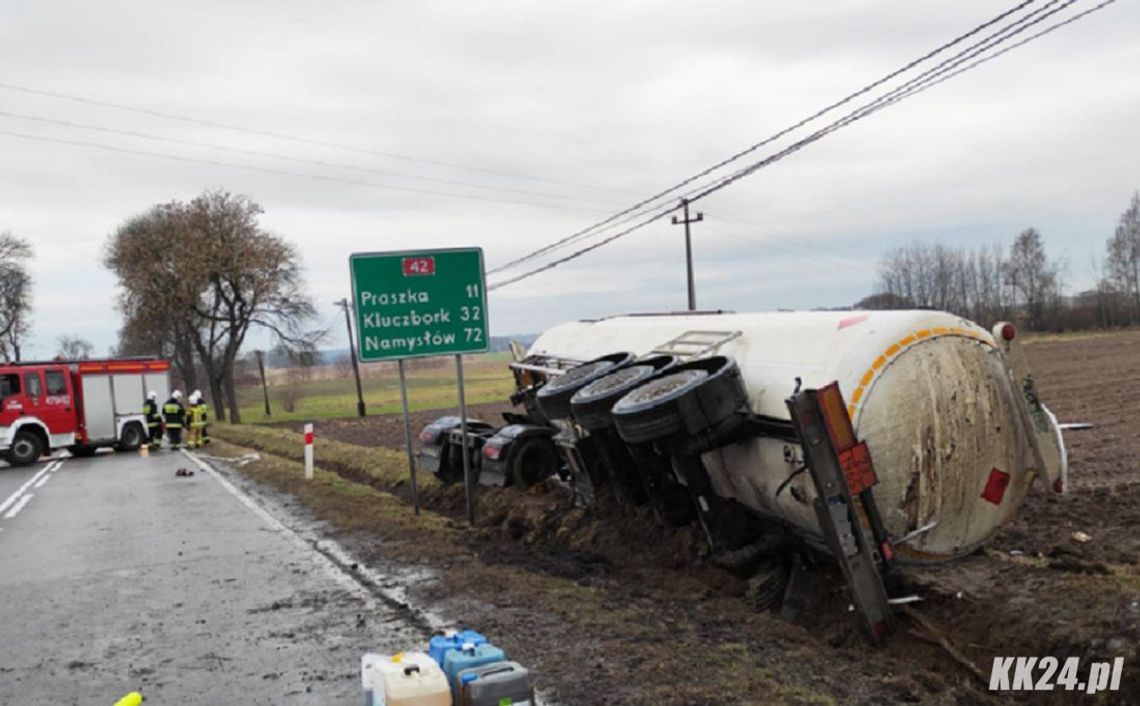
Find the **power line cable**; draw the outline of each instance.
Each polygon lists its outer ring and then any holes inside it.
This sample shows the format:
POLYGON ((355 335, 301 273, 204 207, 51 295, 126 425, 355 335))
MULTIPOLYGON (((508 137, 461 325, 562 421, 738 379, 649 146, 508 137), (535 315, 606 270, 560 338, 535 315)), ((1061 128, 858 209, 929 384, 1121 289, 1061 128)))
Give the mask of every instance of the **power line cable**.
POLYGON ((98 149, 111 152, 158 158, 180 162, 201 164, 328 182, 342 183, 380 189, 499 203, 509 203, 549 209, 575 211, 596 212, 600 209, 593 209, 525 201, 469 194, 450 193, 415 187, 390 185, 369 181, 298 172, 224 161, 189 157, 179 155, 118 147, 104 144, 34 135, 12 131, 0 130, 0 135, 35 141, 98 149))
MULTIPOLYGON (((761 248, 770 249, 793 256, 800 257, 804 254, 804 248, 795 248, 783 244, 763 241, 750 235, 745 235, 739 232, 732 232, 711 223, 708 218, 702 223, 706 229, 724 236, 746 242, 761 248)), ((853 267, 861 268, 865 265, 859 265, 850 260, 845 260, 824 251, 812 251, 812 256, 842 267, 849 269, 853 267)), ((771 235, 756 233, 764 239, 771 235)), ((710 214, 706 208, 703 213, 710 214)))
MULTIPOLYGON (((883 102, 883 107, 893 103, 890 98, 932 74, 946 72, 986 49, 991 48, 1071 5, 1075 0, 1068 0, 1061 7, 1048 12, 1045 11, 1062 0, 1050 0, 1045 5, 1019 18, 1010 24, 972 44, 937 65, 910 79, 886 94, 882 95, 813 134, 813 141, 847 125, 848 119, 857 120, 864 116, 859 113, 883 102), (1043 16, 1032 19, 1043 12, 1043 16)), ((545 247, 547 252, 566 247, 572 243, 592 236, 589 232, 581 231, 545 247)), ((680 198, 692 201, 695 194, 703 193, 703 187, 699 186, 680 194, 680 198)), ((618 221, 615 225, 623 224, 635 219, 654 207, 650 207, 618 221)), ((752 173, 745 170, 745 174, 737 173, 720 178, 732 181, 752 173)), ((537 255, 541 251, 536 251, 513 262, 520 262, 537 255)), ((762 167, 788 154, 778 153, 777 159, 765 162, 762 167)), ((792 152, 805 145, 798 144, 792 152)), ((510 267, 509 263, 498 269, 510 267)))
POLYGON ((659 200, 697 180, 769 144, 795 130, 893 79, 942 52, 1028 6, 1036 0, 1024 0, 1017 5, 884 76, 805 118, 744 149, 688 178, 639 202, 601 221, 595 223, 551 244, 489 270, 493 274, 538 257, 562 245, 581 238, 619 219, 659 200))
POLYGON ((344 143, 319 140, 291 134, 259 129, 160 111, 142 107, 88 98, 80 96, 4 82, 0 82, 0 88, 13 91, 71 101, 83 104, 137 113, 202 126, 300 143, 389 158, 409 162, 482 173, 494 176, 545 182, 581 188, 632 193, 640 193, 629 189, 619 189, 531 175, 522 174, 429 159, 372 149, 344 143))
POLYGON ((841 254, 856 258, 864 257, 864 254, 853 251, 838 243, 821 241, 802 237, 789 237, 769 232, 764 226, 732 214, 727 213, 719 208, 713 212, 705 205, 704 209, 705 213, 729 224, 756 233, 762 237, 780 240, 793 245, 808 247, 813 246, 821 248, 829 248, 841 254))
MULTIPOLYGON (((1107 0, 1096 6, 1033 35, 1001 51, 960 68, 962 63, 1024 31, 1071 5, 1075 0, 1069 0, 1064 5, 1015 29, 1012 33, 972 53, 974 48, 986 42, 988 38, 959 53, 960 61, 945 66, 938 72, 921 81, 915 79, 838 120, 778 152, 733 174, 691 191, 686 195, 691 203, 707 196, 793 153, 831 133, 915 94, 922 92, 951 77, 972 69, 1014 49, 1112 4, 1117 0, 1107 0)), ((582 256, 617 239, 648 225, 681 208, 677 205, 660 212, 628 228, 552 262, 489 286, 489 290, 515 283, 582 256)), ((1024 18, 997 34, 1005 32, 1025 21, 1024 18)), ((1044 9, 1060 0, 1052 0, 1044 9)))
MULTIPOLYGON (((1072 5, 1076 0, 1067 0, 1060 6, 1038 17, 1032 17, 1062 0, 1051 0, 1048 4, 960 52, 955 56, 926 71, 914 78, 789 147, 720 180, 688 197, 690 202, 703 198, 808 145, 871 114, 940 83, 936 79, 940 76, 947 78, 953 70, 987 50, 993 48, 1072 5)), ((957 75, 986 62, 978 61, 953 73, 957 75)))
POLYGON ((162 136, 130 130, 106 127, 19 113, 0 111, 0 116, 34 122, 91 131, 195 147, 201 147, 239 154, 268 158, 296 163, 371 173, 389 177, 511 193, 570 201, 612 205, 613 202, 505 187, 490 186, 455 180, 406 174, 342 163, 294 157, 270 152, 232 147, 215 143, 203 142, 162 136))
MULTIPOLYGON (((888 103, 881 97, 847 114, 841 118, 762 160, 732 174, 691 190, 684 195, 691 203, 707 196, 753 173, 763 167, 776 162, 823 137, 906 97, 902 96, 888 103)), ((683 207, 676 205, 650 216, 630 227, 609 236, 593 244, 541 266, 502 281, 488 285, 489 291, 521 281, 575 259, 648 225, 683 207)), ((975 44, 955 56, 963 56, 974 48, 975 44)), ((895 88, 888 96, 899 90, 895 88)), ((1052 0, 1051 5, 1060 0, 1052 0)), ((943 67, 944 72, 951 69, 943 67)), ((911 81, 902 85, 907 86, 911 81)))

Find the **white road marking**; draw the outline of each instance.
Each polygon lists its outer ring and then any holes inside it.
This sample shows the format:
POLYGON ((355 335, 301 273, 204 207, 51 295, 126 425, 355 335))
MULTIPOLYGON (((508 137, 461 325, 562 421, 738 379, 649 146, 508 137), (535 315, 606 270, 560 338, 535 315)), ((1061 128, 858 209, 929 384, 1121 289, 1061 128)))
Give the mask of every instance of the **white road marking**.
POLYGON ((29 493, 22 496, 17 504, 5 515, 5 519, 10 519, 16 516, 34 496, 33 494, 29 493))
POLYGON ((207 463, 186 449, 182 449, 182 453, 191 460, 203 471, 211 475, 222 487, 261 519, 271 530, 280 534, 294 545, 310 554, 328 577, 355 597, 364 602, 366 610, 376 609, 376 597, 352 576, 343 570, 334 562, 307 542, 294 531, 286 526, 241 490, 235 486, 207 463))
POLYGON ((52 476, 52 472, 50 472, 44 476, 32 487, 35 489, 42 487, 52 476))
POLYGON ((55 460, 47 465, 26 482, 16 491, 6 498, 0 505, 0 514, 6 510, 13 504, 35 483, 43 476, 63 462, 55 460))

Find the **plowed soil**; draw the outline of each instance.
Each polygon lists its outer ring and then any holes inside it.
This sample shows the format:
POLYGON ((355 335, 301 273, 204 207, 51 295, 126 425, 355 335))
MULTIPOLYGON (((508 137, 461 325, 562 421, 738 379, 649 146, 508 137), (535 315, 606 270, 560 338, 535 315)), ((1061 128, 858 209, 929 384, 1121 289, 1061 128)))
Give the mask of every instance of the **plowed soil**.
MULTIPOLYGON (((1037 485, 1016 520, 981 553, 935 568, 904 567, 902 593, 917 595, 919 618, 901 618, 899 629, 880 650, 869 647, 858 630, 840 576, 820 566, 808 607, 796 625, 755 609, 749 583, 711 566, 695 528, 667 529, 645 513, 624 514, 603 499, 591 512, 573 509, 555 494, 538 496, 509 489, 481 489, 480 526, 464 535, 462 555, 424 561, 441 579, 409 588, 413 597, 496 634, 509 635, 518 657, 539 669, 543 684, 564 704, 655 704, 699 705, 785 703, 1002 703, 1014 698, 1037 703, 1140 703, 1140 462, 1140 331, 1041 339, 1026 347, 1042 399, 1063 422, 1092 422, 1092 429, 1067 433, 1070 471, 1068 495, 1058 498, 1037 485), (1092 696, 1071 692, 997 693, 987 690, 992 659, 1015 656, 1079 657, 1084 681, 1089 661, 1125 659, 1120 691, 1092 696), (570 580, 574 589, 557 602, 539 596, 526 582, 499 584, 494 569, 507 565, 522 575, 570 580)), ((396 416, 323 422, 319 433, 361 445, 403 448, 403 420, 396 416)), ((409 538, 387 534, 383 543, 359 534, 354 537, 378 561, 407 560, 409 538)), ((493 422, 506 405, 482 405, 472 413, 493 422)), ((445 411, 416 413, 414 432, 445 411)), ((458 518, 460 508, 442 503, 433 510, 458 518)))

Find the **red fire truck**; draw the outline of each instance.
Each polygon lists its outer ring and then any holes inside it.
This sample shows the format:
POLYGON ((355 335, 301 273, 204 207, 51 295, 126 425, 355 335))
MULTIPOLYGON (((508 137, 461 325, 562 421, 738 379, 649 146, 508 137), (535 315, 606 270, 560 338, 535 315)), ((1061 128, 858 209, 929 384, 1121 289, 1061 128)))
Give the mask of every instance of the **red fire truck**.
POLYGON ((168 398, 170 389, 170 366, 168 361, 148 358, 127 358, 71 362, 47 362, 0 364, 0 458, 12 465, 26 465, 58 449, 67 449, 73 456, 89 456, 102 446, 124 451, 137 450, 147 439, 147 427, 143 407, 148 391, 155 391, 160 405, 168 398))

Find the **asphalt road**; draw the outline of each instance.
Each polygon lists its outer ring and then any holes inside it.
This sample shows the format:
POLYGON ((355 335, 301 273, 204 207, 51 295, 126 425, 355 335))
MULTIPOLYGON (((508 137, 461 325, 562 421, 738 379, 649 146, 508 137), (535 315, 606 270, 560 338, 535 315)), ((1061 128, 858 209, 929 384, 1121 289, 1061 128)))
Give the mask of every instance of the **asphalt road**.
POLYGON ((393 652, 414 646, 427 638, 404 614, 381 602, 227 482, 198 468, 184 455, 163 451, 146 459, 134 454, 106 454, 20 468, 0 467, 0 704, 87 704, 110 706, 128 691, 140 689, 149 704, 360 704, 359 659, 365 651, 393 652), (180 465, 196 470, 192 478, 174 476, 180 465))

